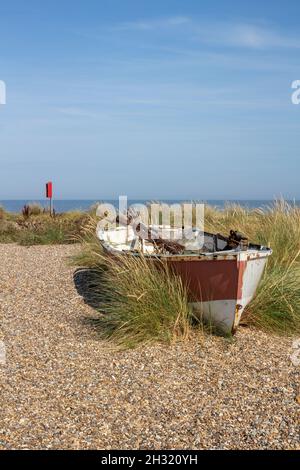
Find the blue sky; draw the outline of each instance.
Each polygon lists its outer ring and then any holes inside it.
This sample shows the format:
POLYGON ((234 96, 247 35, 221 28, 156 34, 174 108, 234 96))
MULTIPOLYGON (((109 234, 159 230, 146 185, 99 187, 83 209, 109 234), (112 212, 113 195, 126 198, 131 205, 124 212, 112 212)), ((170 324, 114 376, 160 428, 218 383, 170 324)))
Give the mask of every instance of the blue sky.
POLYGON ((41 199, 44 195, 44 183, 50 179, 54 181, 56 198, 113 198, 125 193, 129 198, 268 199, 281 194, 288 198, 300 198, 299 174, 300 170, 299 132, 300 128, 300 106, 291 104, 292 82, 300 78, 300 3, 296 1, 242 1, 150 0, 20 1, 11 0, 0 4, 0 77, 7 85, 7 104, 0 107, 0 199, 41 199))

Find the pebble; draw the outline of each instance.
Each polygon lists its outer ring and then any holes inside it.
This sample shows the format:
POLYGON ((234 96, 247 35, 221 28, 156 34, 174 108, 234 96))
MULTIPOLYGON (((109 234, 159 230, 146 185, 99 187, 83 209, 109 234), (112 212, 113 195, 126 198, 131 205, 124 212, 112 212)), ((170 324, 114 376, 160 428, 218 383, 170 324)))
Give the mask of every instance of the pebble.
POLYGON ((300 367, 293 365, 290 357, 293 352, 292 339, 274 336, 252 329, 239 328, 234 341, 229 342, 221 338, 195 333, 189 341, 172 345, 157 344, 123 352, 111 350, 99 337, 96 330, 85 319, 95 317, 96 313, 77 293, 74 283, 74 269, 69 266, 67 258, 78 250, 79 246, 35 246, 27 248, 11 244, 0 245, 0 339, 5 345, 5 356, 0 365, 0 449, 190 449, 300 449, 300 401, 298 393, 300 382, 300 367))

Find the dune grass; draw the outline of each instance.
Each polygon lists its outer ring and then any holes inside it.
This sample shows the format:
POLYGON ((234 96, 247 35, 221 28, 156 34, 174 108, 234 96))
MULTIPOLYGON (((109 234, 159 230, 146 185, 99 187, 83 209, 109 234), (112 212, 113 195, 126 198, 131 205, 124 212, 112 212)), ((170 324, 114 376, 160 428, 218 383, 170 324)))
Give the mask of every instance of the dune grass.
POLYGON ((265 331, 276 333, 291 335, 300 334, 300 268, 293 263, 287 268, 279 265, 266 270, 255 297, 246 309, 243 320, 244 324, 253 325, 265 331))
POLYGON ((271 206, 261 209, 249 210, 233 205, 228 205, 223 212, 208 207, 208 213, 205 219, 206 223, 206 230, 228 233, 230 228, 237 229, 245 234, 251 241, 272 247, 273 253, 268 260, 266 268, 256 296, 246 309, 243 319, 243 324, 254 325, 266 331, 287 334, 298 334, 300 330, 300 210, 297 206, 289 204, 283 200, 277 200, 271 206))
POLYGON ((106 262, 106 268, 102 273, 101 298, 98 309, 105 313, 99 317, 98 323, 103 338, 111 340, 120 347, 134 347, 142 343, 149 343, 155 341, 162 341, 170 343, 176 340, 184 340, 189 336, 191 321, 191 315, 187 301, 187 293, 179 277, 174 276, 164 264, 160 263, 159 268, 151 262, 146 261, 144 257, 136 258, 125 255, 116 259, 109 258, 106 262))
POLYGON ((82 243, 82 247, 79 253, 72 257, 71 261, 73 265, 89 268, 92 279, 93 288, 89 290, 89 303, 96 305, 100 315, 97 321, 99 334, 102 338, 113 342, 114 346, 121 348, 128 348, 135 347, 142 343, 150 343, 154 341, 161 341, 169 343, 178 340, 184 340, 188 338, 191 330, 191 325, 194 320, 188 305, 186 288, 179 277, 174 275, 169 269, 167 265, 161 262, 154 263, 148 261, 143 257, 120 256, 112 258, 104 253, 96 236, 96 228, 97 220, 91 216, 89 222, 84 229, 84 235, 79 237, 82 243))
POLYGON ((31 202, 33 203, 30 203, 25 206, 24 205, 23 213, 26 212, 28 213, 28 217, 31 216, 37 216, 41 214, 46 211, 42 206, 41 204, 36 202, 31 202))
POLYGON ((38 204, 33 203, 26 206, 26 210, 21 214, 9 213, 0 208, 0 243, 8 243, 12 242, 27 246, 41 244, 53 244, 74 243, 76 236, 81 233, 82 228, 87 221, 88 215, 79 211, 68 212, 63 214, 58 214, 54 217, 51 217, 48 211, 44 211, 42 207, 38 204))
MULTIPOLYGON (((95 298, 99 314, 99 323, 102 334, 119 344, 134 345, 143 341, 184 339, 188 337, 194 321, 188 308, 187 293, 179 278, 162 266, 157 271, 157 266, 147 262, 143 259, 122 257, 116 262, 106 257, 96 236, 97 219, 93 208, 89 214, 76 211, 51 218, 48 213, 31 214, 26 219, 19 214, 10 214, 0 209, 0 242, 16 242, 23 245, 65 243, 81 242, 81 251, 73 258, 73 264, 90 269, 95 275, 94 289, 91 293, 95 298)), ((251 325, 269 332, 292 335, 300 333, 300 208, 279 199, 269 207, 253 210, 229 203, 222 211, 207 205, 205 209, 205 231, 218 232, 227 235, 231 228, 242 232, 253 242, 272 247, 273 253, 268 262, 256 296, 244 312, 242 324, 251 325)))
POLYGON ((100 243, 96 235, 97 219, 94 213, 93 215, 89 215, 85 223, 82 227, 82 231, 74 236, 74 241, 81 244, 81 248, 79 252, 71 258, 71 263, 75 266, 77 266, 101 270, 105 264, 104 254, 100 243))
MULTIPOLYGON (((192 327, 197 324, 189 311, 186 288, 181 283, 180 279, 164 267, 158 270, 156 266, 140 258, 122 257, 117 262, 106 257, 103 253, 95 234, 96 219, 91 217, 82 237, 82 249, 74 260, 75 264, 92 268, 98 275, 98 280, 95 284, 94 293, 100 314, 99 319, 100 332, 105 337, 114 340, 117 344, 125 346, 139 344, 146 341, 184 339, 188 338, 192 327)), ((243 316, 242 323, 273 333, 294 335, 300 333, 300 209, 279 199, 269 207, 252 210, 235 205, 227 205, 223 211, 206 205, 205 212, 205 230, 224 234, 228 234, 230 229, 240 230, 253 242, 272 247, 273 253, 268 262, 256 296, 247 308, 243 316)))
POLYGON ((4 219, 6 215, 6 212, 4 208, 0 205, 0 220, 4 219))

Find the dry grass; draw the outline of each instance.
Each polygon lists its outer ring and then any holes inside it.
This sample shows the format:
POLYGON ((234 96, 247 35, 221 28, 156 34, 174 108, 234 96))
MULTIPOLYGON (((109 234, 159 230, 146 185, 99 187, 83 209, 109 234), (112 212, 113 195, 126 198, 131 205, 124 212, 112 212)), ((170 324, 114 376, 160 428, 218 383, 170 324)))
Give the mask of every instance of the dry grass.
POLYGON ((24 215, 8 213, 3 210, 0 211, 0 242, 5 243, 15 242, 25 246, 70 243, 74 243, 75 237, 81 233, 82 229, 85 225, 88 218, 87 214, 77 211, 59 214, 54 217, 50 216, 49 212, 44 212, 40 205, 32 204, 28 206, 29 210, 24 215))
POLYGON ((28 204, 28 208, 29 216, 37 216, 43 213, 44 212, 44 208, 41 205, 41 204, 34 202, 28 204))
POLYGON ((289 204, 283 200, 277 200, 270 206, 262 209, 250 210, 234 205, 228 205, 223 212, 208 207, 205 219, 205 230, 227 233, 232 227, 246 234, 251 241, 272 247, 273 255, 269 258, 264 275, 255 298, 247 308, 244 315, 244 323, 255 325, 261 329, 278 333, 291 334, 300 332, 300 210, 297 206, 289 204))
POLYGON ((277 333, 292 335, 300 334, 300 271, 299 266, 293 263, 289 267, 277 266, 267 269, 258 289, 256 296, 249 305, 244 314, 244 323, 255 326, 262 330, 277 333))
POLYGON ((191 322, 191 316, 187 300, 187 292, 179 277, 170 272, 167 266, 161 263, 159 267, 152 262, 148 262, 142 257, 123 256, 116 259, 108 258, 106 266, 101 279, 101 288, 99 308, 103 313, 98 320, 102 336, 107 339, 113 340, 114 344, 123 347, 134 347, 141 343, 146 343, 157 341, 170 342, 187 339, 189 335, 191 322))
POLYGON ((91 216, 89 222, 84 229, 84 235, 80 237, 82 244, 82 249, 80 253, 72 257, 72 264, 90 268, 90 274, 92 278, 93 289, 89 291, 89 303, 96 305, 100 314, 97 323, 100 336, 105 339, 113 342, 116 347, 127 348, 135 347, 142 343, 149 343, 155 341, 169 342, 188 339, 193 318, 188 305, 186 288, 182 283, 180 278, 172 273, 166 265, 160 262, 149 262, 143 257, 120 256, 112 258, 104 253, 96 236, 96 228, 97 220, 91 216))
POLYGON ((4 219, 6 214, 5 210, 1 205, 0 207, 0 220, 4 219))
POLYGON ((73 241, 81 243, 81 249, 79 253, 72 257, 72 265, 79 266, 94 269, 102 270, 105 264, 105 261, 103 257, 103 251, 98 239, 96 235, 97 219, 95 215, 89 215, 82 229, 81 233, 76 234, 73 241))
MULTIPOLYGON (((143 340, 181 337, 185 339, 192 322, 188 312, 186 291, 177 278, 165 268, 158 270, 156 266, 145 262, 144 258, 138 259, 123 257, 117 262, 106 259, 96 237, 96 219, 91 217, 82 237, 82 250, 75 260, 78 265, 92 268, 102 274, 97 281, 101 286, 101 292, 105 294, 105 301, 99 298, 99 309, 108 314, 100 317, 101 331, 120 342, 124 339, 125 344, 138 343, 143 340), (175 324, 180 325, 178 330, 173 328, 175 324)), ((269 207, 252 210, 236 205, 227 205, 223 211, 206 205, 205 214, 205 230, 227 234, 231 228, 241 231, 253 242, 273 247, 273 254, 269 260, 256 296, 246 310, 243 319, 244 324, 253 325, 263 330, 284 334, 300 333, 300 209, 279 199, 269 207)))
MULTIPOLYGON (((183 286, 178 285, 179 280, 163 268, 157 271, 156 267, 148 264, 143 260, 120 260, 118 264, 112 264, 105 258, 96 235, 96 219, 94 207, 89 214, 74 211, 51 218, 48 213, 40 213, 25 219, 18 215, 8 214, 0 207, 0 242, 17 242, 23 245, 69 243, 82 242, 82 250, 73 261, 78 266, 84 266, 105 274, 96 280, 105 286, 107 296, 109 291, 112 304, 99 300, 99 310, 110 312, 102 322, 102 326, 106 322, 106 331, 113 331, 109 326, 115 325, 115 333, 110 336, 120 338, 122 333, 128 333, 129 329, 121 328, 117 321, 117 317, 123 322, 121 305, 124 305, 124 315, 129 315, 129 307, 137 314, 141 310, 141 318, 136 318, 137 325, 142 322, 143 306, 146 302, 145 294, 140 297, 144 290, 148 292, 147 302, 147 315, 151 316, 157 311, 166 316, 166 321, 160 324, 169 325, 170 310, 165 308, 169 304, 175 319, 180 318, 183 311, 187 312, 186 292, 183 286), (128 274, 121 276, 116 270, 124 262, 124 271, 128 274), (122 286, 127 286, 129 297, 126 296, 122 286), (127 265, 133 263, 131 271, 127 265), (150 282, 147 290, 145 283, 150 282), (134 277, 130 278, 132 273, 136 273, 134 277), (123 283, 118 288, 118 282, 123 283), (158 294, 159 289, 164 293, 158 294), (111 299, 114 291, 115 298, 111 299)), ((245 311, 243 322, 269 331, 287 334, 300 333, 300 208, 281 200, 275 202, 269 207, 252 210, 236 205, 228 204, 222 211, 207 205, 205 209, 205 230, 227 234, 231 228, 243 232, 253 242, 271 246, 273 254, 269 259, 264 275, 255 298, 245 311)), ((174 330, 170 326, 164 334, 153 328, 153 338, 174 337, 174 330)), ((144 329, 152 328, 150 321, 147 327, 144 322, 144 329)), ((138 339, 143 335, 134 333, 138 339)), ((130 331, 135 331, 131 322, 130 331)), ((149 338, 146 331, 144 337, 149 338)), ((178 336, 186 337, 185 333, 178 336)), ((180 327, 180 331, 186 330, 180 327)))

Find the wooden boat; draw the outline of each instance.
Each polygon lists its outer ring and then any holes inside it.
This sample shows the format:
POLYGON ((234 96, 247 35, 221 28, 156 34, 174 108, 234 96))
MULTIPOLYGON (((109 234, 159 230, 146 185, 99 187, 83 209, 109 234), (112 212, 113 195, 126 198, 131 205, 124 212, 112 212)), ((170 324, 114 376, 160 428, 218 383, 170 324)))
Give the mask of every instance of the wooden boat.
POLYGON ((112 254, 126 253, 132 256, 144 256, 150 259, 159 259, 167 262, 178 275, 182 278, 188 289, 190 304, 196 314, 225 334, 235 333, 245 308, 253 297, 263 273, 268 256, 272 253, 271 249, 266 247, 249 243, 247 239, 237 232, 231 231, 229 237, 225 237, 219 234, 212 234, 193 229, 193 240, 182 240, 182 232, 176 234, 176 229, 169 227, 155 227, 154 231, 163 231, 163 238, 159 236, 143 239, 136 234, 135 226, 121 226, 111 229, 98 229, 98 237, 105 250, 112 254))

